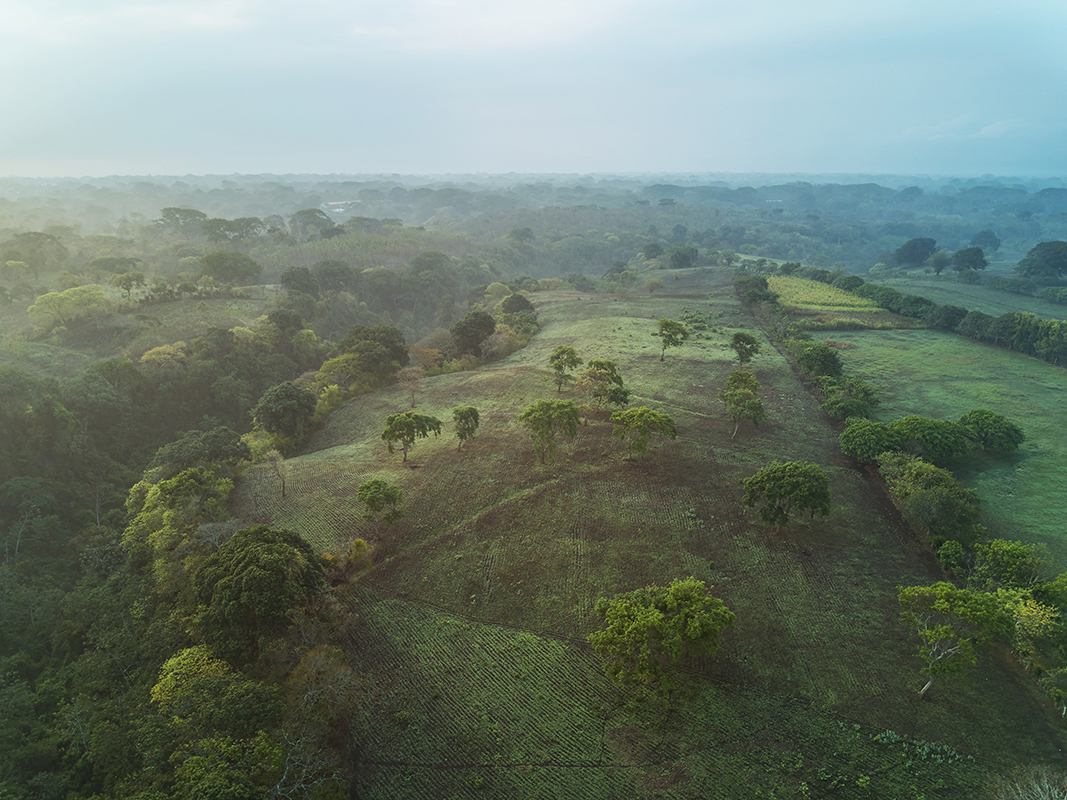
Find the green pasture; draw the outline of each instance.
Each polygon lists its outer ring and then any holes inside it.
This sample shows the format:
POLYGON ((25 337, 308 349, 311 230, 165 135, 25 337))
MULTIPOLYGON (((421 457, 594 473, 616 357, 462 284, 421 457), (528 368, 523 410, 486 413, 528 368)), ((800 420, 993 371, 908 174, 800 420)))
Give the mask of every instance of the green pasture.
POLYGON ((1067 319, 1067 306, 1055 304, 1033 297, 992 290, 979 285, 964 284, 947 275, 940 277, 918 278, 896 278, 874 281, 879 284, 891 287, 905 294, 916 294, 927 298, 940 305, 953 305, 980 312, 996 317, 1011 312, 1025 312, 1052 319, 1067 319))
POLYGON ((404 488, 406 515, 373 544, 373 567, 345 590, 353 661, 367 682, 366 721, 354 735, 364 797, 972 797, 989 770, 1054 758, 1059 741, 1046 721, 1047 709, 1015 666, 984 663, 965 682, 940 684, 925 703, 914 698, 920 680, 913 636, 899 624, 896 586, 936 580, 931 556, 899 520, 882 493, 846 462, 816 399, 769 342, 752 364, 769 417, 758 429, 743 424, 736 438, 716 396, 736 362, 725 344, 737 329, 757 332, 724 271, 694 271, 683 276, 694 285, 688 296, 595 295, 563 291, 534 295, 544 328, 527 348, 483 369, 426 379, 416 407, 444 420, 442 436, 417 442, 404 463, 379 440, 385 416, 411 406, 400 386, 357 398, 338 411, 301 456, 288 461, 286 498, 269 466, 251 469, 237 487, 235 510, 242 520, 294 527, 323 550, 370 533, 351 498, 362 479, 379 476, 404 488), (598 624, 592 607, 598 597, 690 575, 706 581, 738 616, 717 657, 695 665, 672 712, 632 706, 606 684, 584 639, 598 624), (546 361, 560 344, 573 345, 583 357, 615 359, 637 405, 647 405, 674 417, 679 437, 630 462, 602 412, 542 466, 515 418, 535 398, 576 398, 570 387, 557 394, 546 361), (830 517, 767 530, 741 502, 740 480, 775 458, 819 462, 830 475, 835 507, 830 517), (715 323, 659 361, 658 318, 680 318, 685 308, 715 323), (461 404, 479 407, 483 421, 477 438, 458 452, 449 409, 461 404), (961 756, 924 762, 893 737, 943 744, 961 756), (891 747, 873 738, 890 731, 891 747))
POLYGON ((1017 453, 1006 455, 984 455, 960 460, 950 468, 969 486, 977 490, 983 501, 983 520, 994 537, 1046 542, 1055 555, 1058 570, 1067 570, 1067 492, 1067 441, 1063 426, 1063 411, 1067 395, 1067 372, 1046 362, 949 334, 927 331, 835 332, 835 338, 858 346, 841 354, 848 373, 866 378, 879 387, 882 399, 875 416, 882 421, 913 414, 952 420, 974 408, 985 408, 1008 417, 1023 429, 1027 438, 1017 453))

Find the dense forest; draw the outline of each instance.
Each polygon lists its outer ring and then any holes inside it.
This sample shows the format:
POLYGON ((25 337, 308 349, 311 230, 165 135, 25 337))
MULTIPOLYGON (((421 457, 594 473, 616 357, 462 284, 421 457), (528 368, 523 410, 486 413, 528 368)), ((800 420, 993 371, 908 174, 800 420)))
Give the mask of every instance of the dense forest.
MULTIPOLYGON (((236 486, 249 468, 271 469, 285 490, 285 467, 344 405, 391 386, 409 387, 413 407, 420 380, 492 365, 530 345, 542 328, 538 296, 563 290, 594 297, 670 296, 683 275, 739 270, 738 295, 802 370, 816 331, 867 329, 866 321, 797 324, 780 309, 783 289, 766 278, 804 278, 853 293, 894 316, 900 326, 946 332, 1067 365, 1067 326, 1023 309, 999 316, 925 298, 915 284, 960 285, 1057 304, 1067 297, 1067 191, 1062 182, 940 181, 824 182, 766 177, 741 185, 736 178, 556 176, 349 179, 333 176, 0 180, 0 643, 0 797, 52 799, 334 797, 359 796, 349 737, 360 703, 362 678, 346 659, 348 588, 368 564, 370 544, 360 537, 336 553, 315 548, 297 531, 241 524, 231 508, 236 486), (912 280, 905 292, 881 284, 912 280)), ((818 389, 857 435, 862 386, 813 367, 818 389)), ((951 574, 965 556, 934 535, 930 544, 951 574)), ((695 334, 719 324, 696 315, 683 320, 695 334)), ((733 427, 753 418, 750 404, 733 427)))

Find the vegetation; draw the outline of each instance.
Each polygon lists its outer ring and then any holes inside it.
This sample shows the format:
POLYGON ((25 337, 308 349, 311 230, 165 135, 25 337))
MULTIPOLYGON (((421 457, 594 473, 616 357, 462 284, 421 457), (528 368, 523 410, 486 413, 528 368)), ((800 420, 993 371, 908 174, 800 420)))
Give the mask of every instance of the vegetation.
POLYGON ((382 530, 393 522, 402 517, 403 513, 399 507, 403 501, 403 492, 399 487, 392 485, 381 479, 373 479, 360 484, 356 491, 356 499, 365 505, 364 519, 371 523, 374 528, 376 537, 380 539, 382 530))
POLYGON ((758 393, 761 387, 758 380, 748 372, 738 370, 728 376, 725 387, 719 394, 719 399, 725 404, 728 414, 735 424, 731 439, 735 438, 741 422, 748 419, 756 428, 767 416, 762 401, 758 398, 758 393))
POLYGON ((562 392, 562 387, 571 377, 570 372, 580 366, 583 362, 578 353, 573 347, 565 345, 559 345, 549 358, 549 363, 553 371, 554 377, 558 392, 562 392))
POLYGON ((659 329, 654 335, 659 337, 661 341, 661 356, 660 361, 664 361, 666 348, 680 347, 689 336, 689 331, 683 324, 671 319, 661 319, 659 322, 659 329))
POLYGON ((613 437, 626 440, 628 447, 628 456, 632 458, 634 453, 643 454, 647 452, 650 441, 654 435, 664 438, 675 439, 677 435, 675 422, 667 415, 643 406, 614 412, 610 419, 614 427, 612 433, 613 437))
POLYGON ((453 419, 457 436, 459 443, 457 450, 461 449, 464 442, 470 441, 476 436, 480 421, 478 412, 476 408, 469 406, 459 406, 453 409, 453 419))
POLYGON ((381 435, 381 439, 386 442, 390 453, 394 452, 394 445, 399 446, 403 454, 402 461, 406 462, 407 452, 419 438, 427 438, 432 434, 436 436, 440 435, 441 421, 434 417, 417 413, 412 411, 390 415, 386 418, 384 430, 381 435))
POLYGON ((519 417, 519 421, 530 433, 530 438, 542 464, 547 460, 551 460, 558 446, 557 434, 573 439, 577 438, 581 412, 577 405, 571 401, 553 400, 538 400, 528 406, 519 417))
POLYGON ((792 512, 807 513, 812 520, 816 514, 826 517, 830 512, 830 499, 829 482, 826 475, 817 465, 805 462, 774 462, 760 469, 752 476, 741 481, 745 491, 742 500, 743 504, 750 507, 760 506, 759 513, 764 523, 778 527, 787 523, 792 512))

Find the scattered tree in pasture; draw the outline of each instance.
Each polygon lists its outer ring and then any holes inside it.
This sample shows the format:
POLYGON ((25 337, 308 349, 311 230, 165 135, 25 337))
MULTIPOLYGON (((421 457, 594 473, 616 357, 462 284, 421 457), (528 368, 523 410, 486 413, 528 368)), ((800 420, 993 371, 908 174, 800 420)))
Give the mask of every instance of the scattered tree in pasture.
POLYGON ((994 595, 962 589, 946 582, 940 582, 930 586, 899 587, 898 599, 904 610, 901 617, 905 624, 914 627, 920 640, 918 654, 927 663, 920 671, 929 678, 919 692, 920 698, 924 697, 938 677, 962 673, 967 665, 976 663, 976 648, 991 645, 999 639, 1008 639, 1012 633, 1012 620, 994 595))
POLYGON ((410 366, 402 369, 397 372, 397 379, 406 392, 410 395, 411 404, 411 408, 416 408, 416 397, 421 385, 421 380, 424 374, 424 370, 420 367, 414 366, 410 366))
POLYGON ((652 279, 646 282, 645 287, 651 295, 657 291, 661 291, 665 289, 665 285, 661 279, 652 279))
POLYGON ((731 439, 735 437, 741 422, 747 419, 757 427, 767 416, 763 405, 758 396, 758 392, 761 387, 754 375, 739 369, 728 376, 725 387, 719 394, 719 399, 725 404, 728 414, 735 423, 735 427, 731 439))
POLYGON ((114 287, 119 288, 126 293, 126 300, 130 299, 132 289, 136 287, 143 287, 145 284, 145 275, 141 272, 127 272, 129 273, 118 274, 113 276, 110 281, 110 285, 114 287))
POLYGON ((951 258, 952 267, 955 271, 960 273, 971 270, 984 270, 988 264, 981 247, 970 247, 956 251, 951 258))
POLYGON ((977 447, 983 450, 1016 450, 1025 439, 1025 435, 1019 427, 1001 415, 984 409, 975 409, 960 417, 957 422, 965 429, 967 438, 977 447))
POLYGON ((953 263, 952 254, 945 250, 938 250, 929 257, 927 263, 933 270, 935 274, 939 276, 947 267, 953 263))
POLYGON ((413 411, 403 412, 387 416, 381 439, 387 443, 388 453, 393 453, 395 444, 402 449, 404 463, 408 451, 418 438, 428 438, 431 433, 436 436, 440 434, 441 423, 439 419, 426 415, 419 414, 413 411))
POLYGON ((814 464, 800 461, 784 462, 775 461, 760 469, 752 476, 741 481, 744 488, 743 505, 750 507, 760 505, 759 512, 761 518, 766 524, 778 527, 788 522, 791 512, 807 512, 811 520, 817 513, 824 517, 830 514, 830 492, 828 478, 821 468, 814 464))
POLYGON ((629 458, 633 456, 634 452, 641 454, 646 453, 651 439, 655 435, 664 438, 675 439, 677 435, 675 423, 671 417, 643 406, 616 411, 611 416, 610 420, 613 425, 612 437, 627 440, 629 458))
POLYGON ((575 385, 576 390, 589 393, 593 410, 599 412, 605 403, 622 407, 629 402, 630 392, 625 387, 615 361, 592 359, 586 365, 586 369, 579 375, 575 385))
POLYGON ((896 263, 903 266, 920 266, 936 251, 936 243, 934 239, 926 237, 921 237, 910 240, 896 250, 893 255, 896 263))
POLYGON ((671 669, 686 658, 713 654, 718 650, 720 632, 734 626, 735 615, 717 598, 710 596, 704 582, 690 578, 674 580, 669 586, 651 586, 597 601, 595 609, 605 628, 590 635, 587 640, 605 660, 604 669, 611 680, 621 687, 635 686, 658 697, 668 697, 674 686, 671 669))
POLYGON ((658 321, 659 330, 652 335, 657 336, 661 339, 661 356, 660 361, 664 361, 666 349, 672 347, 680 347, 685 340, 689 338, 689 331, 682 323, 669 319, 662 319, 658 321))
POLYGON ((572 439, 577 438, 581 412, 578 406, 573 401, 553 400, 538 400, 528 406, 519 417, 520 423, 530 431, 530 437, 542 463, 552 458, 557 447, 557 433, 572 439))
POLYGON ((574 346, 559 345, 549 358, 549 363, 553 371, 558 393, 562 392, 562 387, 571 377, 570 372, 582 365, 583 362, 574 346))
POLYGON ((457 436, 459 443, 457 450, 461 449, 464 442, 472 440, 476 435, 480 423, 478 410, 470 406, 460 406, 453 409, 453 419, 457 436))
POLYGON ((265 392, 252 411, 254 422, 268 432, 297 437, 302 436, 305 423, 314 413, 317 401, 314 393, 291 382, 285 382, 272 387, 265 392))
POLYGON ((745 365, 761 352, 761 346, 759 340, 752 334, 743 331, 734 333, 730 340, 729 347, 734 350, 737 356, 740 368, 744 369, 745 365))
POLYGON ((380 479, 373 479, 363 483, 357 488, 356 495, 357 500, 364 504, 365 508, 361 518, 371 523, 374 529, 376 539, 380 539, 382 531, 397 519, 403 517, 403 512, 398 509, 403 500, 403 491, 398 487, 380 479))
POLYGON ((843 373, 843 366, 837 350, 826 344, 817 342, 804 345, 795 355, 798 364, 804 372, 813 377, 819 377, 823 376, 838 377, 843 373))

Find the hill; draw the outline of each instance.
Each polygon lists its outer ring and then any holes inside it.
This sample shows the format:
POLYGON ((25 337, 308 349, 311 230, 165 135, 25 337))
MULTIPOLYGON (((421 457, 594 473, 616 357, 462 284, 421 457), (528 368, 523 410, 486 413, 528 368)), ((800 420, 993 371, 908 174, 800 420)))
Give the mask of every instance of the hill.
POLYGON ((853 786, 872 797, 975 797, 992 775, 1015 764, 1056 759, 1061 742, 1044 702, 1014 664, 985 659, 966 682, 939 685, 935 698, 919 702, 914 636, 898 621, 897 586, 929 583, 942 577, 929 551, 901 521, 881 490, 844 458, 816 398, 768 342, 752 364, 769 417, 757 430, 743 425, 737 437, 716 396, 734 365, 724 344, 735 330, 753 330, 756 324, 736 299, 727 271, 686 271, 665 296, 646 297, 547 292, 534 297, 544 329, 527 348, 488 368, 424 380, 417 411, 449 421, 452 406, 472 404, 483 414, 478 438, 458 452, 448 421, 440 438, 420 441, 403 464, 379 439, 385 416, 411 407, 401 386, 366 395, 338 410, 301 456, 287 461, 286 497, 268 465, 250 469, 238 486, 235 514, 245 522, 294 528, 324 551, 367 533, 353 494, 364 479, 383 478, 405 490, 405 515, 374 545, 373 566, 337 594, 347 606, 348 658, 364 680, 363 720, 351 739, 361 797, 768 797, 849 796, 853 786), (607 683, 584 639, 596 626, 596 598, 689 575, 705 581, 738 617, 716 658, 694 663, 670 710, 630 702, 607 683), (673 416, 680 436, 631 461, 601 414, 542 466, 516 418, 533 399, 577 396, 548 382, 547 356, 560 344, 573 345, 583 357, 613 359, 633 393, 631 405, 646 405, 673 416), (830 474, 834 510, 827 519, 770 530, 741 505, 740 480, 774 459, 814 461, 830 474), (686 309, 706 315, 716 327, 659 360, 656 319, 681 317, 686 309))

